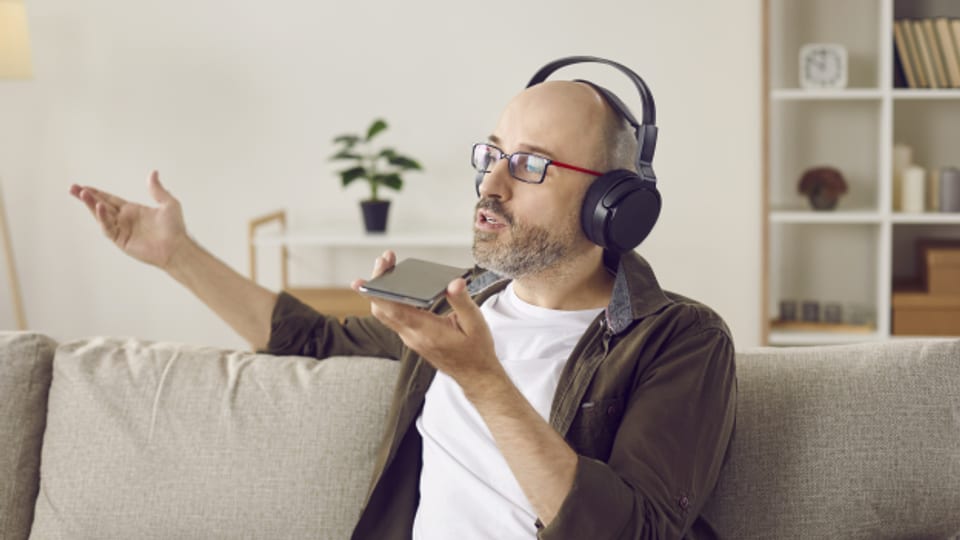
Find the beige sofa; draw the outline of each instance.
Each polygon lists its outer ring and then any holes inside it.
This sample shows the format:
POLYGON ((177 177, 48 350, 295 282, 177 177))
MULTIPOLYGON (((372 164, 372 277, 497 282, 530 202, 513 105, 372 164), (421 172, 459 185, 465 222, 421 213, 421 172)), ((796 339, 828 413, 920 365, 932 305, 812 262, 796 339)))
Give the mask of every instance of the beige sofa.
MULTIPOLYGON (((0 333, 0 539, 82 539, 347 538, 359 511, 396 373, 393 362, 367 358, 335 358, 321 362, 301 357, 279 357, 173 344, 102 338, 61 344, 35 333, 0 333)), ((960 530, 960 341, 929 340, 830 347, 744 350, 738 353, 738 423, 729 459, 707 513, 726 538, 946 538, 960 530)))

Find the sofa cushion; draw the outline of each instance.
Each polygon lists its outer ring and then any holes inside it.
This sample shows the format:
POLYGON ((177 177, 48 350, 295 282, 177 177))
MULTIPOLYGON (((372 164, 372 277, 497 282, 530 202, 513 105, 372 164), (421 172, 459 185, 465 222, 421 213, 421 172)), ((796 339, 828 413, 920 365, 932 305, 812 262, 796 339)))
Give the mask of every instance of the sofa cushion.
POLYGON ((0 538, 27 539, 34 511, 33 504, 38 491, 41 448, 46 416, 46 405, 51 376, 51 369, 56 343, 44 335, 26 332, 0 332, 0 538))
POLYGON ((49 400, 49 414, 42 455, 41 492, 37 502, 33 538, 331 538, 347 538, 359 514, 396 376, 396 364, 385 359, 337 358, 320 362, 302 357, 277 357, 182 345, 100 338, 62 345, 57 351, 49 400))
POLYGON ((727 464, 705 513, 725 538, 945 538, 960 530, 960 341, 912 341, 843 346, 740 351, 737 357, 739 391, 736 428, 727 464))

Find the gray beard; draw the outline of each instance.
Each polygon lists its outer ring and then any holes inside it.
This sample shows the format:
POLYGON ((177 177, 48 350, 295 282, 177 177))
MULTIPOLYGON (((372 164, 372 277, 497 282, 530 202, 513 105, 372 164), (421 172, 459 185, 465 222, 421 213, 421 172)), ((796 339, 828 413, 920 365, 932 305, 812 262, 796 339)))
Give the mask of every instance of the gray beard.
POLYGON ((499 234, 479 231, 475 231, 472 251, 474 259, 478 265, 507 278, 516 279, 544 272, 568 257, 574 244, 574 236, 568 230, 558 231, 553 235, 544 227, 519 225, 514 222, 509 225, 510 235, 509 241, 499 238, 499 234))

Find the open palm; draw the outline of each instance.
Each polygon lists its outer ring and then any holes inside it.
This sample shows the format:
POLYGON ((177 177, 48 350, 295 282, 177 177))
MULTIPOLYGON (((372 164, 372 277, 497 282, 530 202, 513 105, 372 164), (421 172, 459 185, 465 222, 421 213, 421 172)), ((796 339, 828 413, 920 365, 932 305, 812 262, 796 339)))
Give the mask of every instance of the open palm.
POLYGON ((84 202, 102 228, 105 235, 127 254, 143 262, 162 268, 166 267, 175 252, 187 238, 182 211, 179 201, 166 191, 160 183, 158 173, 154 170, 149 177, 148 186, 151 196, 159 206, 151 207, 131 202, 88 186, 71 185, 70 194, 84 202))

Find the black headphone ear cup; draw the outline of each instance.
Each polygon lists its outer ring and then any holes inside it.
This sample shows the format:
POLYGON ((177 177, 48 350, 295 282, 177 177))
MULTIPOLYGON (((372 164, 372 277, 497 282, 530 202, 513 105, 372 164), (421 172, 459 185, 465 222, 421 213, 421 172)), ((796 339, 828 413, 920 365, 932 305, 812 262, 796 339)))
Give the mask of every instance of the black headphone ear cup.
POLYGON ((647 237, 656 223, 661 209, 661 197, 654 182, 642 179, 634 172, 622 169, 609 172, 597 178, 588 189, 585 195, 581 211, 581 226, 588 239, 605 249, 620 253, 634 249, 647 237))
POLYGON ((591 242, 605 248, 604 233, 604 224, 606 216, 601 200, 611 187, 611 183, 616 181, 612 173, 607 173, 596 178, 588 188, 584 198, 581 210, 581 224, 584 234, 591 242))

